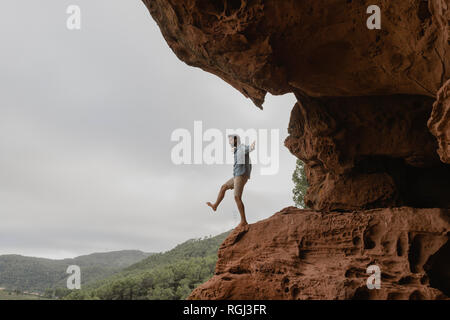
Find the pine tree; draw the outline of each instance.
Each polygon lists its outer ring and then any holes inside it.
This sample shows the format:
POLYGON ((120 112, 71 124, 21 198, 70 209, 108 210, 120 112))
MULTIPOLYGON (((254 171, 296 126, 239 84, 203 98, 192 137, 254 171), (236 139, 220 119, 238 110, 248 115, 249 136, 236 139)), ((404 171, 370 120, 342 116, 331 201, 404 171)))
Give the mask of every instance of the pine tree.
POLYGON ((306 208, 306 206, 304 200, 305 195, 308 188, 308 184, 304 168, 304 163, 300 160, 298 159, 296 163, 296 168, 294 171, 292 178, 293 181, 295 186, 293 190, 293 200, 296 206, 300 208, 306 208))

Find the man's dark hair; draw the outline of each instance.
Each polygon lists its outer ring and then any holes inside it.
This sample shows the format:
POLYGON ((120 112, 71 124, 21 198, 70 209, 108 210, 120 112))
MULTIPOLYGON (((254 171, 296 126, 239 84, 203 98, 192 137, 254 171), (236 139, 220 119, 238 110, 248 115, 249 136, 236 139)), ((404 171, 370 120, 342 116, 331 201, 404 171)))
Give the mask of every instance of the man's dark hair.
POLYGON ((237 147, 240 142, 240 138, 239 136, 235 134, 232 134, 227 137, 233 137, 233 147, 237 147))

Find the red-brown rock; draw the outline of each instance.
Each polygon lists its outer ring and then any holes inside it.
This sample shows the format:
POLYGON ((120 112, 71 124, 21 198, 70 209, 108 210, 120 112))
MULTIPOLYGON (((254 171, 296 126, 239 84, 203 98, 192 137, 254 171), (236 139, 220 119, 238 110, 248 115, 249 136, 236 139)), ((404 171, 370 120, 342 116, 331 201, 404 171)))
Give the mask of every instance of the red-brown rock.
POLYGON ((384 1, 382 7, 382 30, 367 30, 366 21, 369 16, 365 11, 374 1, 316 0, 223 0, 219 1, 201 0, 143 0, 158 24, 165 39, 176 55, 186 63, 217 75, 254 101, 255 105, 262 106, 266 92, 280 94, 299 90, 311 96, 351 96, 397 94, 420 94, 434 96, 450 75, 447 22, 450 18, 449 0, 436 0, 424 1, 418 0, 384 1))
MULTIPOLYGON (((293 109, 288 130, 290 135, 284 143, 293 154, 304 162, 310 186, 305 201, 308 207, 318 210, 356 210, 380 207, 402 206, 425 207, 450 207, 450 166, 441 163, 436 152, 437 146, 436 139, 427 129, 427 121, 432 109, 433 99, 424 96, 393 95, 389 96, 312 98, 298 96, 299 101, 293 109)), ((435 126, 444 131, 448 121, 442 121, 435 126)))
POLYGON ((434 103, 433 110, 431 117, 428 123, 431 132, 437 139, 439 147, 437 151, 442 161, 446 163, 450 164, 450 80, 448 80, 438 93, 437 101, 434 103))
POLYGON ((190 294, 189 299, 443 299, 450 294, 450 274, 448 270, 450 263, 450 244, 448 234, 450 227, 450 210, 440 209, 418 209, 404 207, 391 209, 378 209, 360 212, 327 214, 293 208, 287 208, 267 219, 250 225, 246 229, 234 230, 224 242, 220 248, 215 274, 210 280, 197 288, 190 294), (369 276, 366 272, 369 265, 377 265, 381 271, 381 289, 368 290, 366 283, 369 276))

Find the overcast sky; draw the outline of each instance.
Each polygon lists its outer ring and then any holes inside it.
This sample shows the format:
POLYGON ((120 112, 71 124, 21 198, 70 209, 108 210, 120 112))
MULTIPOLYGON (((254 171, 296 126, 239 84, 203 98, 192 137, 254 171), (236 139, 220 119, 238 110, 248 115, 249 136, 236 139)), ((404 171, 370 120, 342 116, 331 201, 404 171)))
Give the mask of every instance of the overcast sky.
POLYGON ((290 112, 295 102, 293 95, 267 96, 263 111, 218 77, 187 65, 177 59, 164 40, 156 24, 140 0, 39 0, 3 0, 0 5, 0 166, 0 254, 17 254, 54 258, 65 258, 89 253, 128 249, 137 249, 149 252, 165 251, 188 239, 218 234, 231 229, 240 222, 232 193, 228 193, 217 213, 212 213, 204 202, 215 200, 219 187, 232 176, 232 165, 175 165, 171 160, 171 150, 177 144, 170 139, 173 131, 183 127, 193 133, 194 121, 202 121, 204 129, 279 129, 279 145, 280 169, 276 175, 260 175, 260 165, 254 165, 251 178, 245 188, 244 197, 249 224, 271 216, 284 207, 293 205, 291 176, 295 166, 295 159, 282 144, 286 137, 290 112), (70 32, 66 27, 66 8, 72 4, 80 5, 82 17, 82 30, 70 32))

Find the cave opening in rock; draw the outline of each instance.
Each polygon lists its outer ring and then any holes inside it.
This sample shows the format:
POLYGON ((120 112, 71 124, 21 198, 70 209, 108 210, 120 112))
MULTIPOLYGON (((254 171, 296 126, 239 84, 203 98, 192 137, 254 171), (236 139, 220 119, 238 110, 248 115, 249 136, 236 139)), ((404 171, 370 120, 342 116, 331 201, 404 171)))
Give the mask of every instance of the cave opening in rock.
POLYGON ((354 174, 366 174, 387 173, 393 180, 396 186, 396 200, 398 206, 408 206, 422 208, 432 208, 437 207, 446 208, 450 208, 450 197, 448 197, 450 186, 450 166, 439 162, 425 166, 413 166, 409 164, 403 159, 394 158, 383 156, 372 156, 362 158, 355 163, 354 174))

